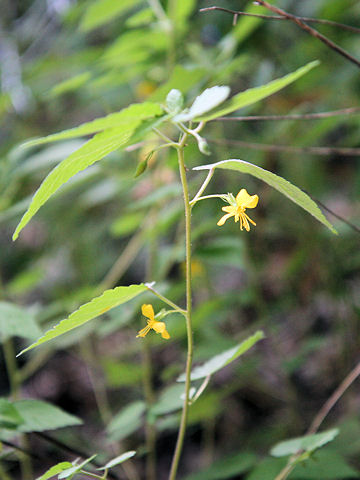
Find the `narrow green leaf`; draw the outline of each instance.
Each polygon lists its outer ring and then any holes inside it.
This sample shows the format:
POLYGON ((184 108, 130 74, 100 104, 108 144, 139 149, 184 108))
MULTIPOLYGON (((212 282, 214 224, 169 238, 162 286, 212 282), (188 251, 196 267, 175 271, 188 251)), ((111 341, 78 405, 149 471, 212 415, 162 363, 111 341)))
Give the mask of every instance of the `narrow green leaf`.
POLYGON ((335 229, 323 214, 317 205, 308 195, 285 179, 273 173, 262 168, 242 160, 236 159, 229 159, 212 164, 193 168, 196 170, 207 170, 217 168, 233 170, 248 174, 260 179, 277 190, 312 215, 320 222, 330 229, 333 233, 338 234, 335 229))
POLYGON ((158 400, 150 409, 150 413, 156 416, 164 415, 181 409, 183 405, 184 401, 182 397, 184 393, 184 385, 175 384, 170 386, 163 390, 158 400))
POLYGON ((74 76, 57 84, 51 89, 50 94, 53 97, 55 97, 71 91, 74 91, 78 89, 88 81, 91 77, 90 72, 85 72, 74 76))
POLYGON ((100 315, 113 308, 130 300, 148 289, 143 283, 138 285, 122 286, 107 290, 100 296, 93 299, 89 302, 83 305, 69 316, 44 334, 40 339, 19 353, 18 356, 42 344, 76 328, 84 324, 90 320, 100 315))
POLYGON ((113 419, 108 426, 107 430, 109 435, 112 440, 118 441, 123 439, 127 437, 141 427, 142 423, 142 417, 146 409, 145 403, 141 401, 137 401, 132 403, 120 411, 113 419))
POLYGON ((162 122, 167 116, 143 121, 139 119, 128 120, 125 126, 107 130, 97 134, 53 169, 44 180, 35 194, 28 208, 17 227, 13 235, 13 240, 16 240, 20 232, 46 201, 66 182, 77 173, 81 171, 100 160, 113 151, 123 148, 131 142, 135 143, 139 139, 153 127, 162 122))
POLYGON ((62 472, 72 466, 73 465, 69 462, 61 462, 47 470, 44 474, 37 478, 37 480, 47 480, 62 472))
POLYGON ((95 454, 81 463, 80 464, 76 464, 60 473, 58 477, 59 480, 65 479, 67 478, 71 478, 77 473, 78 473, 98 455, 95 454))
POLYGON ((8 338, 15 336, 32 340, 41 335, 41 331, 36 322, 32 314, 23 308, 8 302, 0 302, 0 340, 5 340, 8 338))
POLYGON ((205 89, 195 100, 189 110, 179 114, 174 117, 173 121, 178 123, 182 122, 186 122, 191 120, 202 115, 207 112, 213 109, 222 103, 226 100, 230 93, 230 87, 226 86, 215 86, 210 88, 205 89))
POLYGON ((280 457, 292 455, 297 453, 301 451, 308 452, 312 452, 330 442, 339 434, 339 429, 332 429, 325 432, 304 436, 281 442, 274 446, 271 450, 271 455, 275 457, 280 457))
MULTIPOLYGON (((239 344, 234 347, 219 354, 215 356, 209 360, 201 366, 196 367, 192 370, 191 377, 191 381, 199 379, 204 378, 214 373, 223 368, 233 361, 246 352, 261 339, 265 338, 265 334, 261 331, 257 331, 257 332, 239 344)), ((185 374, 183 374, 177 378, 177 382, 185 382, 185 374)))
POLYGON ((141 2, 141 0, 123 0, 119 1, 109 0, 97 0, 90 5, 85 14, 81 22, 80 27, 82 31, 86 32, 99 27, 107 23, 123 14, 128 10, 141 2))
POLYGON ((164 112, 159 104, 150 102, 143 102, 145 103, 133 104, 122 110, 80 125, 80 126, 41 138, 36 138, 26 142, 21 146, 24 148, 35 146, 51 142, 72 138, 84 136, 103 131, 104 130, 127 126, 129 121, 132 126, 134 122, 138 125, 142 122, 139 121, 162 115, 164 112))
POLYGON ((109 469, 120 464, 136 455, 136 451, 128 451, 113 459, 108 462, 104 467, 98 468, 98 470, 104 470, 109 469))
POLYGON ((69 426, 79 425, 83 423, 78 417, 74 416, 51 404, 43 401, 31 399, 26 399, 13 402, 13 405, 16 409, 24 421, 17 427, 17 431, 26 433, 29 432, 39 432, 61 428, 69 426))
POLYGON ((319 61, 314 61, 283 77, 261 86, 249 89, 236 95, 221 107, 206 115, 200 115, 195 118, 195 121, 207 121, 226 115, 239 109, 248 106, 273 94, 290 84, 308 72, 319 64, 319 61))

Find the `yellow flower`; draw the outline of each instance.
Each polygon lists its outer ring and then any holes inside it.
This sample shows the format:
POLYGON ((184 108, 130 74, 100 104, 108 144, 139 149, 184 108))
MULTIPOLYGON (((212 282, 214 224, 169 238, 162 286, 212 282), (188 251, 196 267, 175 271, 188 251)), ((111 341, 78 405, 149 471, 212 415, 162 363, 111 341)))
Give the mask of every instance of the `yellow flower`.
POLYGON ((164 322, 156 321, 153 308, 151 304, 142 304, 142 315, 148 318, 146 327, 139 331, 137 337, 145 337, 151 328, 157 333, 161 333, 163 339, 170 339, 170 336, 166 329, 166 326, 164 322))
POLYGON ((259 198, 258 195, 249 195, 246 189, 241 189, 235 199, 232 194, 227 195, 227 200, 230 205, 222 208, 223 211, 228 212, 218 221, 217 225, 221 226, 225 223, 227 219, 234 216, 235 223, 240 220, 240 228, 242 231, 244 226, 247 231, 251 230, 250 229, 249 220, 256 227, 256 223, 252 220, 249 217, 245 212, 246 208, 254 208, 257 206, 259 198))

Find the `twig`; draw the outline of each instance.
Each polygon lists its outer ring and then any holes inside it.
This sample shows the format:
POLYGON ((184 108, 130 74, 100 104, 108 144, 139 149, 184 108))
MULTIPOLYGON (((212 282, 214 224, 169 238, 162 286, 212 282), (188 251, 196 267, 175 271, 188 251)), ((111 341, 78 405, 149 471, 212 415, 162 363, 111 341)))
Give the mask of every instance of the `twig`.
POLYGON ((360 148, 334 147, 300 147, 280 145, 270 144, 251 143, 238 140, 226 139, 207 139, 208 142, 218 144, 231 145, 238 146, 250 149, 265 151, 282 152, 286 152, 296 154, 305 154, 324 155, 324 156, 337 154, 347 156, 356 156, 360 155, 360 148))
MULTIPOLYGON (((309 428, 306 433, 306 435, 310 435, 315 434, 318 430, 321 424, 326 417, 330 411, 341 397, 343 396, 346 391, 359 376, 360 374, 360 361, 356 366, 345 378, 325 403, 315 417, 309 428)), ((293 470, 296 465, 296 461, 302 453, 297 453, 290 458, 288 463, 279 473, 274 480, 285 480, 293 470)))
POLYGON ((41 458, 38 455, 13 443, 5 440, 1 440, 1 443, 6 446, 13 449, 21 452, 25 454, 34 459, 38 460, 41 458))
MULTIPOLYGON (((239 16, 246 16, 259 18, 267 20, 290 20, 289 18, 282 16, 278 16, 264 15, 245 12, 241 11, 237 11, 225 8, 214 6, 213 6, 200 9, 199 12, 215 11, 216 10, 221 11, 232 14, 236 18, 239 16)), ((359 28, 344 24, 329 20, 297 16, 296 16, 299 20, 310 23, 321 24, 332 26, 342 29, 350 31, 356 33, 360 33, 360 29, 359 28)), ((236 23, 235 19, 233 23, 236 23)))
POLYGON ((316 433, 319 428, 321 424, 328 414, 333 407, 355 380, 359 377, 360 373, 360 361, 356 366, 345 378, 330 397, 325 403, 316 416, 313 421, 307 432, 308 435, 316 433))
POLYGON ((275 13, 284 17, 295 23, 302 29, 325 44, 326 46, 335 51, 351 62, 360 67, 360 61, 358 60, 328 38, 302 21, 302 20, 295 16, 281 9, 270 4, 264 0, 257 0, 256 4, 260 5, 275 13))
POLYGON ((272 121, 295 120, 306 120, 328 118, 334 116, 360 114, 360 107, 351 107, 349 108, 341 109, 332 111, 315 113, 301 114, 275 115, 271 115, 249 116, 219 117, 210 121, 272 121))

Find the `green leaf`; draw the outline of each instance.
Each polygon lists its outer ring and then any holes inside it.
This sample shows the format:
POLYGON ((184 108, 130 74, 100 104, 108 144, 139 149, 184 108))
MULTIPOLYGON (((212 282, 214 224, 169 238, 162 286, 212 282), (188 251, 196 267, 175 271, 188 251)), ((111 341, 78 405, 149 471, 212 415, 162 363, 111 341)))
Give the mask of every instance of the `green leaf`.
POLYGON ((63 161, 48 174, 33 197, 29 207, 23 216, 13 235, 13 240, 16 240, 20 232, 46 201, 66 182, 77 173, 85 169, 100 160, 113 151, 123 148, 132 141, 134 143, 153 127, 161 123, 162 119, 155 119, 142 122, 138 119, 128 120, 125 126, 107 130, 97 134, 90 140, 63 161))
POLYGON ((84 324, 90 320, 100 315, 113 308, 130 300, 148 289, 143 283, 138 285, 122 286, 107 290, 100 296, 93 299, 89 302, 83 305, 69 316, 44 334, 40 339, 19 353, 18 356, 42 344, 76 328, 84 324))
POLYGON ((18 426, 17 430, 24 433, 31 432, 40 432, 48 430, 52 430, 69 426, 79 425, 83 423, 78 417, 74 416, 51 404, 43 401, 31 399, 26 399, 13 402, 13 405, 16 409, 24 421, 18 426))
POLYGON ((300 451, 308 452, 312 452, 330 442, 338 435, 340 429, 332 429, 325 432, 319 433, 317 434, 304 436, 281 442, 274 446, 271 450, 271 455, 275 457, 280 457, 287 456, 298 453, 300 451))
POLYGON ((61 82, 56 85, 51 89, 50 94, 53 97, 55 97, 71 91, 74 91, 78 89, 88 81, 91 77, 90 72, 86 72, 79 74, 61 82))
POLYGON ((141 123, 141 121, 161 115, 164 113, 160 105, 156 103, 148 102, 143 102, 145 103, 133 104, 122 110, 80 125, 80 126, 40 138, 36 138, 25 143, 21 146, 24 148, 35 146, 51 142, 72 138, 84 136, 110 129, 118 127, 127 127, 128 123, 132 125, 136 124, 133 129, 141 123))
POLYGON ((89 6, 81 22, 80 27, 82 31, 86 32, 99 27, 107 23, 123 14, 128 10, 141 2, 141 0, 123 0, 119 1, 109 0, 97 0, 89 6))
POLYGON ((16 336, 32 340, 42 334, 41 331, 36 322, 32 314, 23 308, 8 302, 0 302, 0 340, 3 341, 11 337, 16 336))
POLYGON ((207 115, 200 115, 195 118, 195 121, 207 121, 226 115, 239 109, 250 105, 275 93, 296 80, 308 72, 320 63, 317 61, 313 61, 302 67, 297 70, 296 71, 262 86, 249 89, 236 95, 229 100, 224 106, 217 109, 213 112, 207 115))
POLYGON ((214 164, 207 165, 193 168, 196 170, 207 170, 215 168, 234 170, 251 175, 262 180, 277 190, 312 215, 319 221, 327 227, 334 233, 337 234, 335 229, 323 214, 315 202, 306 194, 301 190, 283 178, 262 168, 242 160, 236 159, 228 159, 230 160, 221 161, 214 164))
POLYGON ((0 428, 12 429, 16 429, 20 424, 24 422, 23 418, 21 416, 18 411, 10 401, 4 398, 0 398, 0 428))
POLYGON ((197 97, 192 105, 189 110, 179 114, 172 120, 175 122, 186 122, 191 120, 202 115, 207 112, 213 109, 226 100, 230 93, 230 87, 226 86, 214 86, 206 89, 197 97))
POLYGON ((57 475, 70 467, 72 467, 72 463, 68 462, 61 462, 47 470, 42 476, 37 478, 37 480, 47 480, 56 475, 57 475))
MULTIPOLYGON (((261 339, 265 338, 265 334, 261 331, 257 331, 257 332, 239 344, 234 347, 219 354, 215 356, 202 365, 194 368, 191 373, 191 381, 199 379, 204 378, 214 373, 223 368, 240 356, 246 352, 261 339)), ((177 382, 185 382, 185 374, 183 374, 177 378, 177 382)))
POLYGON ((75 474, 80 472, 83 468, 85 466, 91 462, 97 455, 93 455, 84 461, 80 464, 76 464, 70 468, 69 468, 65 470, 59 474, 58 479, 61 480, 67 478, 72 478, 75 474))
POLYGON ((150 413, 157 416, 166 414, 175 411, 179 410, 182 408, 184 401, 182 397, 184 394, 184 385, 175 384, 165 389, 161 394, 159 400, 150 408, 150 413))
POLYGON ((117 441, 121 440, 127 437, 136 431, 142 424, 142 417, 146 409, 145 403, 141 401, 137 401, 132 403, 120 411, 113 419, 108 426, 107 430, 109 435, 112 440, 117 441))
POLYGON ((216 461, 209 467, 199 472, 188 475, 182 480, 219 480, 238 477, 240 475, 249 470, 256 462, 256 456, 252 453, 245 452, 228 456, 216 461))
POLYGON ((136 451, 128 451, 113 459, 108 462, 105 466, 98 469, 99 470, 104 470, 109 469, 120 464, 136 455, 136 451))

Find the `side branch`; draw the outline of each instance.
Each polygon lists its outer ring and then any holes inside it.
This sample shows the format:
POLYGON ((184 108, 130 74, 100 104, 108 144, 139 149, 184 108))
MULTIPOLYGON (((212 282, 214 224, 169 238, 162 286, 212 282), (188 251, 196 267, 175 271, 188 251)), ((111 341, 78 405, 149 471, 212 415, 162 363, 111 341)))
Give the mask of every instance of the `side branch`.
POLYGON ((332 116, 349 115, 360 114, 360 107, 352 107, 348 108, 331 111, 315 113, 301 114, 274 115, 250 116, 235 116, 219 117, 209 121, 272 121, 295 120, 306 120, 327 118, 332 116))
MULTIPOLYGON (((281 21, 286 20, 290 20, 290 18, 278 15, 274 16, 270 15, 264 15, 246 12, 233 10, 221 7, 213 6, 200 9, 199 12, 215 11, 216 10, 225 12, 231 14, 235 16, 235 18, 239 16, 246 16, 264 19, 267 20, 279 20, 281 21)), ((318 24, 322 24, 331 26, 335 27, 355 33, 360 33, 360 29, 356 27, 325 19, 321 19, 306 17, 297 16, 295 17, 304 22, 318 24)))
POLYGON ((284 17, 298 25, 302 29, 325 44, 326 46, 335 51, 351 62, 360 67, 360 61, 358 60, 332 41, 322 34, 305 23, 298 17, 291 14, 279 8, 272 5, 264 0, 256 0, 256 4, 260 5, 277 14, 284 17))

